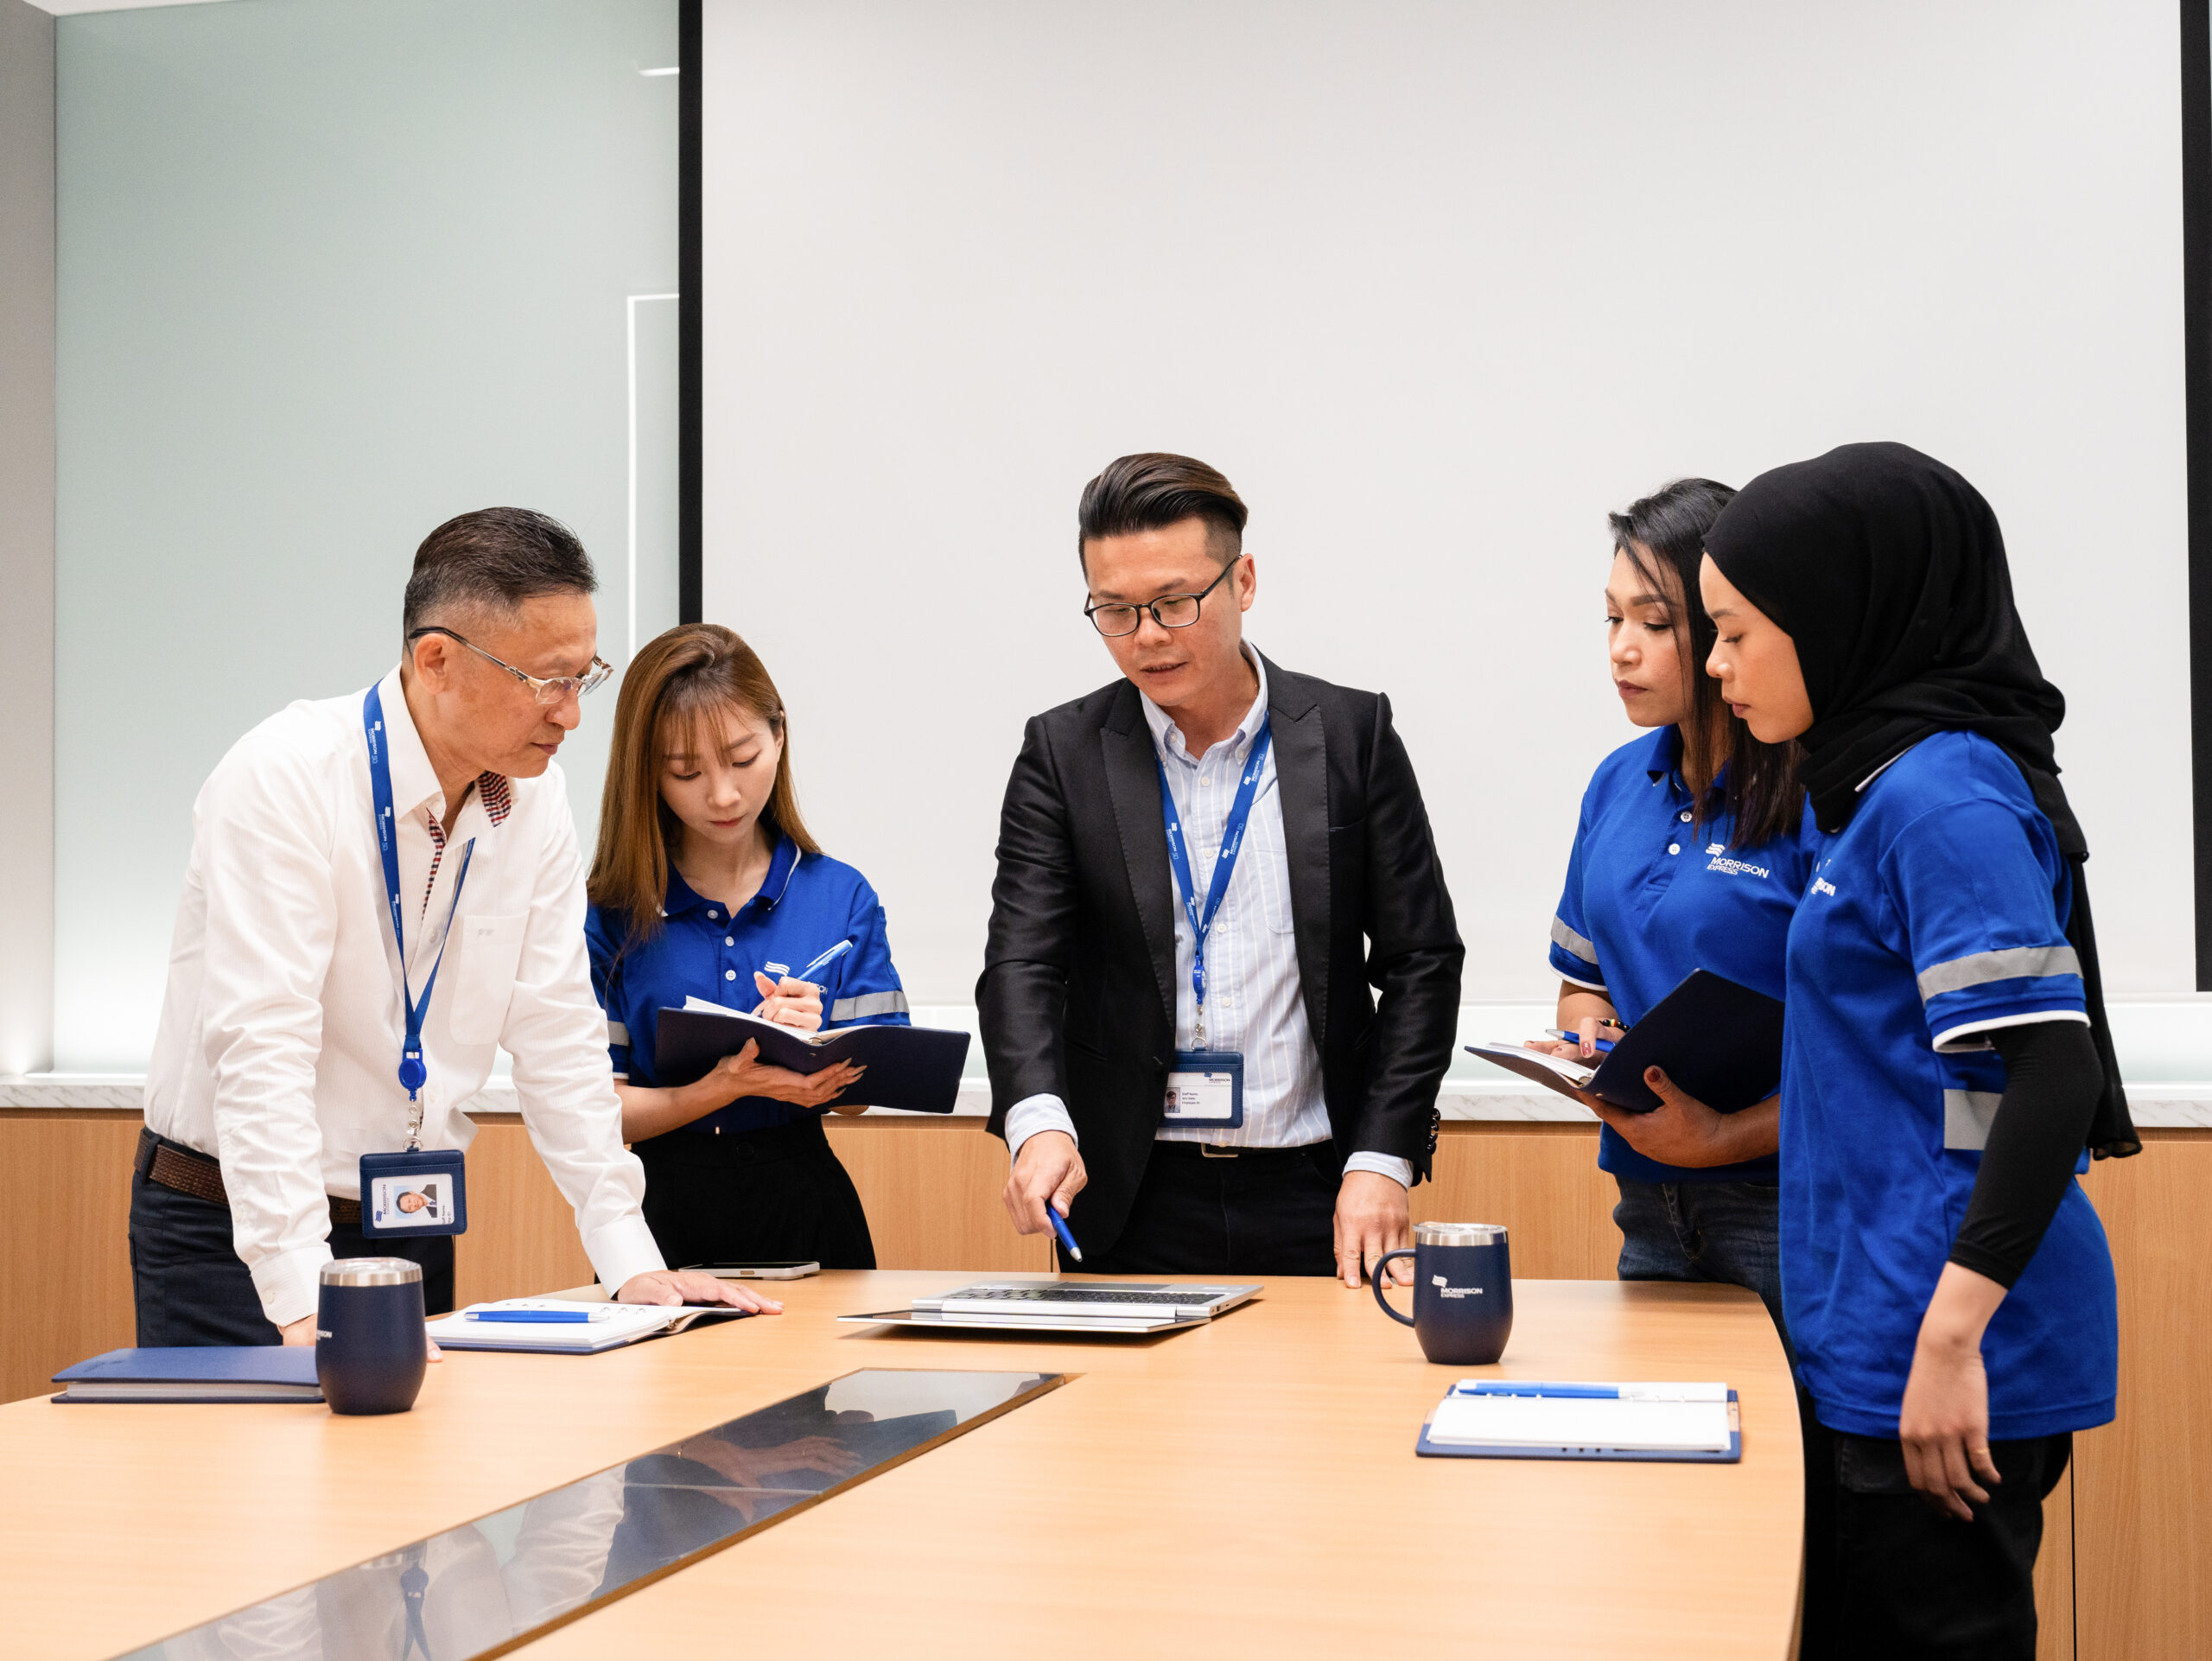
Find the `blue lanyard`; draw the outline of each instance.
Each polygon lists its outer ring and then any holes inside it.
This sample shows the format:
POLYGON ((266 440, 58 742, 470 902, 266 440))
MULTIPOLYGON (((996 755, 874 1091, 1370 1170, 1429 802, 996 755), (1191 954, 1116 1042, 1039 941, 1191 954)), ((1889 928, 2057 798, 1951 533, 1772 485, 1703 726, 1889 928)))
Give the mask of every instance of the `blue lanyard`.
MULTIPOLYGON (((395 821, 379 689, 372 684, 364 701, 364 723, 375 818, 390 911, 400 964, 400 990, 405 1014, 405 1034, 397 1078, 413 1101, 428 1077, 423 1058, 422 1029, 473 853, 474 837, 465 845, 447 922, 447 929, 419 1002, 409 997, 395 821)), ((410 1130, 410 1148, 418 1134, 410 1130)))
POLYGON ((1198 1042, 1203 1047, 1204 1011, 1206 988, 1205 947, 1211 926, 1226 894, 1271 744, 1271 722, 1263 719, 1242 773, 1217 856, 1203 912, 1199 908, 1188 853, 1164 761, 1155 755, 1160 773, 1163 818, 1171 865, 1195 938, 1192 982, 1198 1013, 1198 1042))

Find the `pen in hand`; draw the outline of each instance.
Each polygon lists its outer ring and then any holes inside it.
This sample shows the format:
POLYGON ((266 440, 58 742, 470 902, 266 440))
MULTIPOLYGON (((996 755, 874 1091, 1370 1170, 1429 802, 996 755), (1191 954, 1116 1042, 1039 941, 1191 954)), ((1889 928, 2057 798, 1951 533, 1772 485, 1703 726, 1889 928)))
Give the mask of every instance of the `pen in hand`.
POLYGON ((1073 1261, 1079 1263, 1083 1261, 1083 1254, 1077 1244, 1065 1219, 1047 1198, 1044 1206, 1045 1212, 1052 1229, 1061 1244, 1073 1261))
POLYGON ((823 951, 798 971, 792 978, 812 984, 812 977, 840 956, 855 948, 855 943, 852 939, 848 938, 823 951))

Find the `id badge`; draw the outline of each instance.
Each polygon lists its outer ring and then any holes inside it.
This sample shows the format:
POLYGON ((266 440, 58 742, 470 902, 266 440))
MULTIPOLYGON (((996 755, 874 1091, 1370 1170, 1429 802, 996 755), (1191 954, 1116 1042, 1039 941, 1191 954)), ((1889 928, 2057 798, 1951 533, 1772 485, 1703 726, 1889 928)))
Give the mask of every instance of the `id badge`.
POLYGON ((359 1161, 362 1232, 369 1238, 450 1235, 464 1232, 467 1225, 463 1152, 456 1149, 367 1154, 359 1161))
POLYGON ((1238 1053, 1205 1050, 1178 1051, 1167 1081, 1164 1119, 1169 1124, 1235 1129, 1243 1125, 1243 1057, 1238 1053))

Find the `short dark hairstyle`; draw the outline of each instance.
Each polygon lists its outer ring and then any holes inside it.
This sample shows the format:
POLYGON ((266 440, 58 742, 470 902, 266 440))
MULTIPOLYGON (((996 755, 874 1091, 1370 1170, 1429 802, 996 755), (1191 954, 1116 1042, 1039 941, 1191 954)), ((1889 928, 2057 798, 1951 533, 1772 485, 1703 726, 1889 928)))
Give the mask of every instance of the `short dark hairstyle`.
POLYGON ((549 516, 518 507, 493 507, 461 514, 435 529, 418 547, 404 595, 403 629, 405 634, 454 610, 484 610, 510 614, 526 600, 549 594, 596 592, 596 574, 580 541, 568 528, 549 516))
POLYGON ((1625 557, 1654 592, 1665 592, 1654 563, 1674 573, 1682 597, 1679 608, 1670 608, 1688 692, 1688 716, 1683 723, 1686 747, 1702 746, 1705 735, 1719 723, 1727 735, 1718 755, 1694 757, 1713 776, 1698 809, 1700 819, 1724 806, 1734 815, 1733 845, 1749 850, 1798 830, 1806 794, 1796 773, 1802 753, 1796 742, 1763 744, 1725 706, 1719 684, 1703 670, 1717 638, 1717 627, 1702 603, 1699 578, 1706 532, 1737 493, 1729 487, 1703 478, 1684 478, 1608 517, 1616 552, 1625 557))
POLYGON ((1141 453, 1118 457, 1084 487, 1078 509, 1078 560, 1090 540, 1164 528, 1195 518, 1207 524, 1209 545, 1225 566, 1238 556, 1249 509, 1222 472, 1194 458, 1166 453, 1141 453))

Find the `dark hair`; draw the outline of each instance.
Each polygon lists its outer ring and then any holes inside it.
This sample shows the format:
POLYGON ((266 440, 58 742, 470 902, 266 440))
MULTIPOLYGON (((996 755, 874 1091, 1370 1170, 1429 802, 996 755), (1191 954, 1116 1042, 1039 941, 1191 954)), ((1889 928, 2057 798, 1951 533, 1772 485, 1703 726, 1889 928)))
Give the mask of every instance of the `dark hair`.
POLYGON ((487 611, 510 614, 526 600, 552 593, 594 593, 597 584, 594 570, 579 540, 568 528, 549 516, 517 507, 493 507, 458 515, 433 530, 418 548, 404 594, 403 629, 405 634, 458 611, 487 611))
POLYGON ((631 943, 652 940, 662 929, 661 907, 668 890, 671 841, 679 839, 681 824, 660 797, 660 780, 666 752, 697 729, 701 716, 726 709, 740 709, 766 724, 781 745, 776 774, 759 820, 769 830, 788 836, 804 854, 821 852, 798 814, 783 699, 760 659, 741 638, 723 626, 700 623, 671 627, 640 650, 626 672, 618 697, 594 856, 588 880, 588 896, 602 908, 626 913, 631 943))
POLYGON ((1664 593, 1654 561, 1672 573, 1680 585, 1681 602, 1669 608, 1687 693, 1688 714, 1682 723, 1685 774, 1699 794, 1700 829, 1706 816, 1725 808, 1733 816, 1733 845, 1753 848, 1799 829, 1805 798, 1798 772, 1802 753, 1796 742, 1764 744, 1726 709, 1718 682, 1703 671, 1718 633, 1701 601, 1699 576, 1706 532, 1737 493, 1709 479, 1681 479, 1609 516, 1616 551, 1626 557, 1643 581, 1664 593), (1726 786, 1714 788, 1725 761, 1726 786))
POLYGON ((1167 453, 1141 453, 1117 458, 1084 487, 1078 507, 1078 557, 1090 540, 1163 528, 1195 518, 1207 524, 1209 546, 1225 567, 1240 554, 1242 536, 1249 510, 1223 473, 1193 458, 1167 453))

